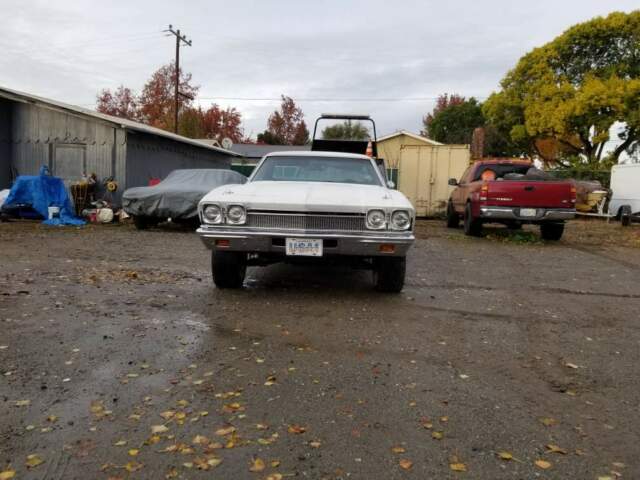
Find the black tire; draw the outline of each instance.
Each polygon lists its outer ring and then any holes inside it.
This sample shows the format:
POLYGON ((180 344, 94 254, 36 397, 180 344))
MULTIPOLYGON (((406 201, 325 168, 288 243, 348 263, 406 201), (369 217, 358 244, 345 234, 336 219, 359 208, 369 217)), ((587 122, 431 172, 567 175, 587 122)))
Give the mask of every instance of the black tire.
POLYGON ((563 234, 564 230, 564 222, 560 223, 544 223, 540 225, 541 237, 545 240, 556 241, 560 240, 563 234))
POLYGON ((482 222, 480 219, 476 219, 472 217, 471 203, 467 203, 465 209, 463 222, 465 235, 469 236, 473 236, 477 237, 481 235, 482 227, 482 222))
POLYGON ((374 259, 374 282, 376 290, 383 292, 398 293, 404 288, 406 269, 406 257, 378 257, 374 259))
POLYGON ((215 285, 220 289, 231 288, 237 289, 242 287, 245 279, 247 263, 247 257, 246 253, 237 252, 213 251, 211 256, 212 266, 212 274, 215 285))
POLYGON ((149 228, 150 224, 147 217, 138 215, 134 215, 136 216, 133 216, 133 221, 136 228, 136 229, 140 230, 144 230, 148 228, 149 228))
POLYGON ((621 224, 621 225, 625 227, 630 226, 631 222, 631 217, 632 213, 631 208, 629 205, 623 205, 620 209, 620 215, 619 213, 621 224))
POLYGON ((452 204, 450 199, 447 204, 446 213, 446 222, 447 228, 454 228, 452 229, 458 228, 460 219, 452 204))

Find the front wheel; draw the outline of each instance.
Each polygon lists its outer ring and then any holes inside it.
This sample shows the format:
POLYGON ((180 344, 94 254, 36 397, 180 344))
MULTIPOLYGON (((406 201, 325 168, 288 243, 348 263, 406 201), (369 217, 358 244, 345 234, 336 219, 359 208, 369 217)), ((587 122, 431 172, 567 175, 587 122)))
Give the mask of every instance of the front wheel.
POLYGON ((625 205, 620 208, 620 217, 621 225, 626 227, 631 225, 631 218, 632 212, 631 208, 629 205, 625 205))
POLYGON ((540 225, 541 237, 545 240, 557 241, 561 239, 564 231, 564 223, 544 223, 540 225))
POLYGON ((446 212, 446 224, 448 228, 458 228, 459 224, 459 216, 454 208, 451 200, 448 201, 446 212))
POLYGON ((378 291, 394 293, 400 292, 404 286, 406 270, 406 257, 378 257, 374 259, 374 279, 375 287, 378 291))
POLYGON ((240 252, 217 251, 213 250, 211 258, 212 264, 212 270, 213 280, 216 286, 221 289, 230 288, 238 289, 242 287, 245 279, 247 262, 247 254, 240 252))
POLYGON ((473 236, 477 237, 481 235, 482 227, 482 221, 479 219, 473 217, 472 212, 471 203, 467 203, 465 208, 464 217, 464 231, 465 235, 469 236, 473 236))

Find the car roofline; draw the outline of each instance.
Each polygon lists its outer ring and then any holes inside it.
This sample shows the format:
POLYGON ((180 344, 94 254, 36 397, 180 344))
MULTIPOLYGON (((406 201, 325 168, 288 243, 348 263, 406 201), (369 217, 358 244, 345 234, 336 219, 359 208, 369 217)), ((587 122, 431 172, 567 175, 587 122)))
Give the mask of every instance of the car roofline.
POLYGON ((293 157, 321 157, 344 158, 351 158, 367 160, 371 160, 371 157, 365 155, 353 153, 338 152, 316 151, 277 151, 275 152, 271 152, 265 155, 263 158, 270 157, 282 156, 293 157))

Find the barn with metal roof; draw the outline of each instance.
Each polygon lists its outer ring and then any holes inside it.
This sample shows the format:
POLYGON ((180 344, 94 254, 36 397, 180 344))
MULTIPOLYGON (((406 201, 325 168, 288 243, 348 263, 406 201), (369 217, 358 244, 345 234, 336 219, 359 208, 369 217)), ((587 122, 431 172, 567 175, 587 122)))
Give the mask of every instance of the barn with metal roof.
POLYGON ((96 174, 99 184, 110 177, 117 183, 116 202, 125 188, 147 185, 151 178, 164 178, 171 170, 183 168, 229 168, 233 158, 241 157, 237 153, 135 122, 72 105, 0 87, 0 189, 9 187, 17 175, 37 175, 42 165, 48 166, 52 174, 61 177, 67 182, 72 182, 92 173, 96 174))

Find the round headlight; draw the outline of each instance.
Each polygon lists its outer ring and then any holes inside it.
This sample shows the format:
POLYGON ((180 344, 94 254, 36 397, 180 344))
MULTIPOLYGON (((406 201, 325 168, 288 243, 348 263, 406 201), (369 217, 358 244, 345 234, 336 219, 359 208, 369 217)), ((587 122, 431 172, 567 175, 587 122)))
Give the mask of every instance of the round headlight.
POLYGON ((222 212, 219 206, 215 205, 207 205, 203 210, 203 217, 206 223, 210 223, 215 224, 222 222, 222 212))
POLYGON ((366 219, 368 228, 377 230, 386 228, 386 216, 383 210, 371 210, 367 213, 367 217, 366 219))
POLYGON ((402 210, 398 210, 393 213, 391 218, 391 222, 392 228, 399 230, 405 230, 409 228, 411 223, 411 217, 409 212, 402 210))
POLYGON ((236 205, 228 207, 226 216, 227 218, 227 222, 231 224, 244 224, 246 220, 246 212, 243 206, 236 205))

